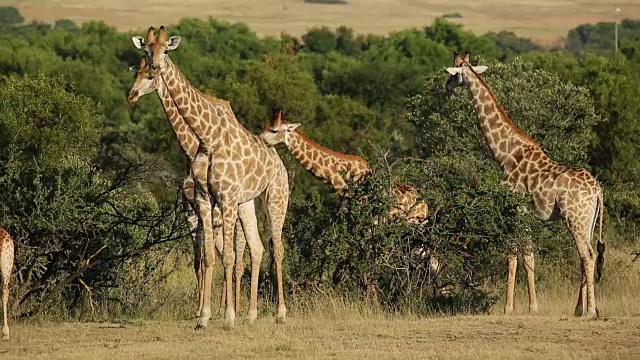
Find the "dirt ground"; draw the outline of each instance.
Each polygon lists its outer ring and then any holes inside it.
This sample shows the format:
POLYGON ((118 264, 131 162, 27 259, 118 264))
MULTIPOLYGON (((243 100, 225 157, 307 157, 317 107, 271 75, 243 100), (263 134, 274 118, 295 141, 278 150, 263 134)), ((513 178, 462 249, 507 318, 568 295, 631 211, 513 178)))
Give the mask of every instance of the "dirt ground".
POLYGON ((277 325, 272 317, 259 318, 255 325, 238 324, 233 330, 223 330, 221 320, 213 319, 208 329, 197 332, 192 329, 195 321, 163 322, 94 323, 48 323, 27 325, 17 324, 12 327, 12 339, 0 343, 0 359, 184 359, 209 358, 244 359, 249 358, 272 359, 379 359, 471 358, 510 359, 522 358, 533 359, 638 358, 640 351, 640 317, 623 317, 592 321, 556 316, 506 316, 500 315, 443 317, 422 319, 387 315, 371 317, 360 316, 331 319, 327 318, 290 318, 286 325, 277 325))
POLYGON ((27 20, 38 20, 52 23, 59 18, 67 18, 80 22, 98 19, 123 30, 138 29, 176 23, 183 17, 194 17, 205 18, 212 15, 216 19, 245 23, 260 35, 279 35, 282 31, 295 35, 301 35, 311 27, 326 25, 333 28, 344 25, 354 28, 357 32, 384 34, 410 27, 421 27, 429 24, 436 18, 448 13, 459 13, 463 18, 449 20, 460 23, 480 34, 489 31, 510 30, 521 36, 530 37, 541 42, 553 43, 578 24, 614 20, 615 8, 621 8, 621 18, 640 19, 640 0, 603 0, 599 1, 579 0, 494 0, 476 1, 454 0, 443 1, 439 0, 348 0, 348 5, 328 5, 308 4, 301 0, 185 0, 180 1, 158 0, 141 0, 137 1, 119 0, 102 1, 94 0, 0 0, 0 5, 16 6, 27 20))

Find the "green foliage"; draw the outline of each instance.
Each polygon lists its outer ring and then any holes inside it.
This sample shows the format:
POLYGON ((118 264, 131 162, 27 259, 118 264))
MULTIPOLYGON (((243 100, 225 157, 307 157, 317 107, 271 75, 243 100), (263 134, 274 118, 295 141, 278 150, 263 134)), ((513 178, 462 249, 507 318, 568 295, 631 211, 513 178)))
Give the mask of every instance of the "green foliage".
POLYGON ((24 17, 22 16, 17 8, 8 6, 0 7, 0 27, 16 25, 22 24, 24 21, 24 17))
POLYGON ((515 234, 531 232, 530 218, 514 216, 524 197, 498 186, 499 176, 496 169, 473 159, 440 158, 434 162, 402 162, 402 172, 392 172, 382 157, 378 154, 369 159, 374 172, 359 186, 351 184, 349 210, 345 215, 335 215, 332 204, 327 204, 317 192, 306 198, 294 197, 285 234, 288 242, 287 269, 293 284, 303 288, 313 286, 330 287, 362 296, 366 294, 373 295, 388 309, 397 309, 410 305, 414 312, 436 310, 452 313, 466 312, 475 313, 485 312, 496 302, 496 296, 487 285, 487 279, 501 273, 499 266, 515 234), (428 226, 421 228, 400 220, 388 224, 383 220, 393 204, 389 191, 391 182, 409 183, 419 188, 431 208, 428 226), (429 269, 428 263, 414 256, 414 249, 423 247, 445 264, 444 270, 439 273, 429 269), (444 287, 451 289, 451 294, 444 295, 439 292, 444 287))
MULTIPOLYGON (((505 64, 495 62, 491 63, 472 59, 473 63, 489 65, 489 69, 483 75, 503 108, 514 124, 537 141, 549 156, 562 164, 577 166, 584 166, 587 162, 587 154, 592 138, 592 128, 602 121, 595 113, 591 100, 586 89, 562 80, 555 74, 534 67, 532 63, 517 59, 505 64)), ((478 121, 467 89, 458 89, 451 94, 445 91, 444 86, 447 74, 443 72, 426 79, 425 92, 411 99, 408 104, 410 111, 407 118, 416 128, 422 154, 427 157, 452 156, 471 156, 475 158, 492 160, 491 154, 477 125, 478 121)))
POLYGON ((85 97, 65 91, 66 85, 60 80, 40 76, 25 80, 16 77, 0 78, 0 87, 4 88, 0 95, 0 108, 3 115, 0 131, 3 135, 0 140, 2 154, 0 162, 15 161, 28 167, 38 164, 44 166, 67 163, 79 157, 86 160, 97 144, 95 122, 99 121, 98 114, 93 104, 85 97))
POLYGON ((576 59, 567 54, 557 53, 550 54, 542 53, 533 53, 525 56, 527 60, 533 62, 537 68, 543 68, 559 75, 562 79, 588 88, 595 109, 604 121, 600 122, 595 129, 595 138, 589 152, 590 162, 599 178, 610 185, 619 182, 634 182, 640 169, 640 153, 638 147, 640 131, 640 89, 637 85, 640 81, 635 65, 621 56, 605 57, 592 54, 576 59))
MULTIPOLYGON (((4 91, 0 93, 0 128, 2 143, 0 147, 0 210, 3 225, 14 237, 17 247, 14 314, 33 314, 49 308, 54 302, 63 315, 83 308, 85 289, 91 289, 95 299, 120 299, 117 289, 128 276, 131 259, 145 260, 160 259, 155 251, 183 236, 185 230, 183 218, 177 215, 175 204, 161 204, 149 190, 149 179, 156 178, 163 169, 152 161, 131 163, 127 168, 117 172, 104 171, 92 164, 97 152, 99 115, 95 104, 85 97, 67 90, 61 81, 40 76, 33 78, 8 77, 0 80, 4 91)), ((143 282, 152 280, 158 273, 150 269, 139 280, 143 282)))
POLYGON ((334 33, 328 28, 328 27, 324 26, 319 28, 314 28, 308 31, 302 38, 305 45, 305 49, 311 52, 325 54, 335 50, 337 45, 337 41, 334 33))
POLYGON ((497 56, 498 60, 503 62, 510 58, 531 52, 540 50, 543 48, 528 38, 523 38, 516 36, 513 32, 507 31, 501 31, 497 33, 492 32, 485 34, 484 37, 491 39, 492 42, 496 44, 497 56))
MULTIPOLYGON (((582 24, 569 31, 567 38, 567 50, 574 52, 587 50, 610 51, 615 48, 615 22, 601 22, 596 24, 582 24)), ((618 26, 618 34, 622 48, 624 43, 630 44, 640 42, 640 20, 623 19, 618 26)))

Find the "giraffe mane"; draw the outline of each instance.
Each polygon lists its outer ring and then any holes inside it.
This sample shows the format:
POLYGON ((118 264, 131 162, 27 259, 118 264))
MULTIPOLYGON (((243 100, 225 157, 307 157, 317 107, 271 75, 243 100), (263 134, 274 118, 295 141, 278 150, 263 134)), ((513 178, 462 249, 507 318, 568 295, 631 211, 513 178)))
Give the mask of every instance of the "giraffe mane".
POLYGON ((325 147, 319 144, 311 139, 298 129, 293 131, 298 135, 307 143, 312 147, 322 152, 324 152, 341 159, 362 162, 368 165, 367 161, 363 157, 356 155, 346 154, 335 151, 325 147))
POLYGON ((513 132, 526 141, 537 148, 540 148, 539 144, 530 136, 517 127, 511 120, 504 110, 493 92, 482 76, 478 74, 473 70, 473 67, 469 64, 468 68, 488 90, 489 95, 493 101, 497 106, 497 112, 507 120, 508 120, 508 124, 513 132))

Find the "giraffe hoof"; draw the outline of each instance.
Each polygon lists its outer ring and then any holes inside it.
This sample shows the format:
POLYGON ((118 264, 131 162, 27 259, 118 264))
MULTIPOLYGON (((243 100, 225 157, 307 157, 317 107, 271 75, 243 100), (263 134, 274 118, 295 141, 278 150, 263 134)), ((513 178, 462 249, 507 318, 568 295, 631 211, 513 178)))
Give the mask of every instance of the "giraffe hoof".
POLYGON ((287 322, 286 318, 284 317, 277 317, 276 319, 276 323, 281 325, 285 325, 287 322))
POLYGON ((194 330, 202 330, 206 328, 204 325, 198 323, 195 327, 194 330))

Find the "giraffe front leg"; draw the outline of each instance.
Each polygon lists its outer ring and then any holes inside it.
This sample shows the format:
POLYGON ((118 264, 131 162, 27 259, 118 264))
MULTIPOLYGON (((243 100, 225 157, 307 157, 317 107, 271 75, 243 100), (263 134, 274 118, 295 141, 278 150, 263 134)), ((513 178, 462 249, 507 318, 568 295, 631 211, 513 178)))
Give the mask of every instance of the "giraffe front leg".
POLYGON ((515 280, 517 268, 517 253, 512 253, 507 256, 508 270, 508 274, 506 294, 506 298, 504 310, 505 314, 509 314, 513 313, 514 307, 514 302, 515 280))
POLYGON ((244 232, 241 224, 240 219, 236 220, 235 233, 235 310, 236 314, 239 313, 241 304, 241 280, 244 273, 244 263, 243 259, 246 242, 244 232))
POLYGON ((198 306, 196 314, 196 318, 199 318, 203 303, 203 276, 202 272, 203 264, 203 253, 202 249, 203 243, 203 236, 199 218, 196 208, 195 199, 195 184, 190 172, 188 173, 183 182, 183 192, 186 202, 187 219, 192 240, 194 255, 194 271, 196 276, 198 299, 198 306))
MULTIPOLYGON (((220 259, 220 263, 222 264, 223 254, 223 242, 222 225, 223 221, 222 218, 222 214, 219 206, 215 206, 214 211, 213 221, 214 233, 214 240, 215 250, 217 255, 220 259)), ((220 298, 218 310, 218 315, 222 310, 226 302, 226 293, 225 280, 223 275, 220 287, 220 298)))
POLYGON ((223 260, 225 281, 226 295, 225 328, 232 328, 235 324, 235 300, 233 295, 234 291, 233 286, 233 273, 235 262, 234 239, 234 235, 237 217, 238 207, 235 194, 229 196, 230 200, 225 200, 221 202, 221 206, 223 221, 223 260))
POLYGON ((257 317, 257 308, 258 286, 259 274, 264 248, 259 236, 257 221, 255 210, 254 201, 249 201, 239 206, 239 214, 244 232, 244 237, 249 246, 249 250, 251 255, 251 267, 250 300, 249 308, 247 316, 247 320, 251 325, 257 317))
POLYGON ((213 273, 213 268, 215 261, 213 231, 213 215, 211 199, 208 189, 208 174, 209 160, 207 154, 198 153, 191 165, 191 171, 195 184, 195 201, 197 213, 200 221, 204 241, 201 247, 202 254, 201 273, 202 273, 200 303, 200 312, 197 324, 195 329, 201 329, 206 327, 211 314, 210 300, 211 292, 211 284, 213 273))

